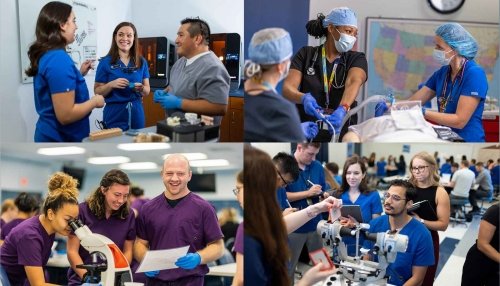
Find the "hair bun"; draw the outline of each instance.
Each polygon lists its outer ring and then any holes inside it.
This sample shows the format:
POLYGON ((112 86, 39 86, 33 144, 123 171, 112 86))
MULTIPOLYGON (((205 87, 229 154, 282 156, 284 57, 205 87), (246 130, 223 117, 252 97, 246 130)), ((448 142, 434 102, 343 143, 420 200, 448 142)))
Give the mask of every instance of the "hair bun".
POLYGON ((58 173, 53 174, 49 180, 48 184, 49 194, 58 190, 65 191, 69 191, 75 196, 79 195, 78 194, 77 185, 78 185, 78 181, 71 176, 65 173, 61 172, 56 172, 58 173))

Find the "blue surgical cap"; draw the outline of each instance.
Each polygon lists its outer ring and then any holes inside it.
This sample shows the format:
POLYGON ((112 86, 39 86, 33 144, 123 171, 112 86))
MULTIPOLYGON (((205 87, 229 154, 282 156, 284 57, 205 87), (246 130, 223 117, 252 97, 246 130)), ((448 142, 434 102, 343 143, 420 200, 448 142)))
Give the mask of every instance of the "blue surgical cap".
POLYGON ((470 60, 474 59, 477 53, 478 49, 477 41, 473 37, 467 30, 457 23, 447 23, 440 26, 436 29, 436 35, 440 37, 454 50, 459 54, 464 57, 470 60))
POLYGON ((356 13, 352 10, 346 7, 339 7, 341 8, 336 8, 332 9, 330 13, 326 16, 323 22, 323 27, 327 27, 330 23, 331 24, 335 26, 350 26, 356 28, 357 28, 357 20, 356 13))
POLYGON ((291 37, 287 31, 281 28, 267 28, 259 31, 254 34, 251 40, 248 50, 249 59, 254 63, 267 65, 280 63, 290 58, 293 53, 291 37))

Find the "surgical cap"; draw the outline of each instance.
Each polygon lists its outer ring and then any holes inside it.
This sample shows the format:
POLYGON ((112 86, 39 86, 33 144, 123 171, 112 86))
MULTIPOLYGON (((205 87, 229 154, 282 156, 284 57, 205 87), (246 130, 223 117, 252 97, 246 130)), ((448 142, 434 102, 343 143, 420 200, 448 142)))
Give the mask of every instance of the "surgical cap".
POLYGON ((477 41, 473 37, 467 30, 457 23, 447 23, 440 26, 436 29, 436 35, 440 37, 454 50, 459 54, 467 59, 472 60, 476 56, 478 49, 477 41))
POLYGON ((249 59, 254 63, 267 65, 280 63, 290 58, 293 53, 291 37, 287 31, 281 28, 267 28, 259 31, 254 34, 251 40, 248 51, 249 59))
POLYGON ((330 23, 331 24, 335 26, 350 26, 356 28, 357 28, 357 20, 356 13, 352 10, 346 7, 339 7, 341 8, 336 8, 332 9, 330 13, 326 16, 323 22, 323 27, 327 27, 330 23))

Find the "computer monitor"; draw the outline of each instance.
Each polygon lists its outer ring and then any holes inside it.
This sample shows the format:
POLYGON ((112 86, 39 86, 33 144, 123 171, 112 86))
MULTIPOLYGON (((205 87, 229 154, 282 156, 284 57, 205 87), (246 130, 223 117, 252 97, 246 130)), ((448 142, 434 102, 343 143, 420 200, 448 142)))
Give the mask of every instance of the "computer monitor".
POLYGON ((222 33, 218 34, 212 34, 210 38, 210 48, 221 61, 222 61, 228 72, 230 77, 230 90, 237 90, 239 86, 240 82, 241 66, 240 62, 241 48, 241 38, 239 34, 235 33, 222 33))
POLYGON ((146 38, 139 38, 139 53, 147 60, 150 77, 150 87, 163 88, 168 85, 169 81, 170 71, 173 65, 177 59, 177 55, 174 42, 164 37, 150 37, 146 38))

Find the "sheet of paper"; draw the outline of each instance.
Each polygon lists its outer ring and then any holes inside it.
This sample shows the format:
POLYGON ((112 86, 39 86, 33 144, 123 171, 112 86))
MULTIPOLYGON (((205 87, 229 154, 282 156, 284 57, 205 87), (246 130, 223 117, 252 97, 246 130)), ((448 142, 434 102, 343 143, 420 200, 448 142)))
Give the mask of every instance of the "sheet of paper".
POLYGON ((189 246, 183 246, 183 247, 161 250, 153 250, 147 251, 145 256, 143 260, 136 271, 137 273, 157 270, 161 270, 179 268, 174 264, 177 260, 177 259, 187 254, 189 246))

